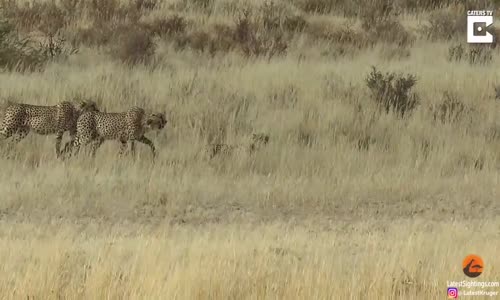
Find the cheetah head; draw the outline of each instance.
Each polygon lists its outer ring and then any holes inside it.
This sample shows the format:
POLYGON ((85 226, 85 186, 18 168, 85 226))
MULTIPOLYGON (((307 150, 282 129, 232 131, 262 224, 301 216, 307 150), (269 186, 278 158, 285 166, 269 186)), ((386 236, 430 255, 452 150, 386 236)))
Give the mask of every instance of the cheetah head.
POLYGON ((164 113, 152 113, 154 114, 150 114, 146 120, 146 126, 147 126, 149 130, 160 130, 164 128, 166 126, 167 122, 166 118, 164 113))
POLYGON ((86 112, 90 112, 88 111, 94 112, 98 112, 99 110, 96 103, 94 101, 90 100, 81 100, 77 102, 76 107, 77 111, 81 113, 86 112))
POLYGON ((255 143, 261 143, 265 145, 266 144, 269 142, 269 138, 270 138, 268 134, 260 133, 256 134, 255 132, 252 136, 252 141, 255 143))
POLYGON ((268 134, 260 133, 254 133, 253 135, 252 133, 251 144, 251 150, 256 150, 256 148, 263 146, 268 144, 270 137, 268 134))

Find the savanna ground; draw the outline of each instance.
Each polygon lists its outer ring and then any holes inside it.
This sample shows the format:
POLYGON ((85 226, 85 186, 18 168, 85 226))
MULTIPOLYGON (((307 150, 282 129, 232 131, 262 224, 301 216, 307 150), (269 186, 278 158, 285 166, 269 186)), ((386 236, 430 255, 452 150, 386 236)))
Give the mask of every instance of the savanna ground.
POLYGON ((135 104, 152 111, 167 111, 167 130, 148 134, 158 148, 159 156, 153 163, 148 147, 139 145, 137 157, 116 158, 119 143, 106 142, 94 159, 83 156, 63 161, 55 159, 54 137, 30 136, 12 148, 3 140, 0 151, 0 298, 5 299, 104 299, 318 299, 445 298, 446 280, 464 280, 460 262, 469 252, 483 257, 486 267, 478 281, 500 280, 499 236, 500 102, 495 99, 500 72, 498 48, 466 45, 465 9, 493 7, 488 1, 463 4, 452 1, 379 1, 303 0, 271 2, 209 0, 116 2, 111 0, 44 2, 2 1, 0 41, 0 97, 42 106, 80 97, 94 99, 104 111, 122 111, 135 104), (210 142, 243 143, 252 132, 270 133, 270 143, 253 155, 220 157, 208 162, 196 156, 210 142))

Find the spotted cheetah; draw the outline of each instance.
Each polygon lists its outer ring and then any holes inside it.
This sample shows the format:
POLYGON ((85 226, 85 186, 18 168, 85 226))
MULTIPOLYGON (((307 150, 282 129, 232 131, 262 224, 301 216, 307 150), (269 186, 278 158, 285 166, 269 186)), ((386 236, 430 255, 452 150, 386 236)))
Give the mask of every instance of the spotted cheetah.
POLYGON ((132 154, 135 154, 135 141, 143 143, 150 147, 154 157, 156 156, 155 145, 143 135, 151 130, 162 130, 166 125, 167 121, 164 113, 158 113, 146 114, 142 108, 138 107, 131 107, 128 111, 120 113, 88 112, 82 114, 77 122, 77 134, 74 143, 65 148, 64 152, 70 152, 74 151, 78 153, 82 145, 92 144, 91 153, 94 157, 97 150, 105 140, 117 140, 121 142, 120 155, 125 151, 130 140, 132 154))
POLYGON ((208 157, 208 159, 212 159, 216 156, 222 155, 227 156, 233 155, 237 151, 242 151, 251 154, 263 146, 267 145, 269 141, 269 135, 261 133, 255 133, 251 135, 250 144, 225 144, 221 143, 211 144, 207 145, 205 150, 208 157))
POLYGON ((89 111, 99 111, 96 103, 90 100, 81 100, 73 102, 65 101, 61 102, 53 106, 40 106, 8 101, 4 108, 4 117, 2 126, 0 130, 0 136, 6 139, 14 135, 13 140, 16 143, 25 138, 30 131, 42 135, 56 135, 56 154, 58 158, 61 153, 60 149, 62 139, 64 132, 69 131, 71 141, 74 140, 76 133, 76 125, 78 117, 84 112, 89 111))

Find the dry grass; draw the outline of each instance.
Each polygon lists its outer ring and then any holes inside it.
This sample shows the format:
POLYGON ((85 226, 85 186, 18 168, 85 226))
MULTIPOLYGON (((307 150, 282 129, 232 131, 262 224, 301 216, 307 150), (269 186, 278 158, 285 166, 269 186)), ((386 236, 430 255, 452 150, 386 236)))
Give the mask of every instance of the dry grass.
MULTIPOLYGON (((123 111, 134 104, 156 111, 168 111, 167 130, 148 134, 158 148, 158 158, 154 164, 148 148, 139 144, 137 157, 116 158, 119 143, 105 142, 94 160, 82 156, 63 162, 54 158, 55 137, 30 136, 10 150, 5 140, 0 143, 0 261, 0 299, 40 298, 117 299, 358 299, 431 299, 444 297, 447 280, 464 280, 460 262, 469 252, 481 255, 488 267, 478 281, 497 280, 499 208, 500 133, 499 102, 495 99, 500 71, 495 65, 500 58, 498 50, 490 48, 491 64, 449 59, 449 49, 457 42, 446 37, 424 35, 405 45, 373 41, 356 42, 346 37, 352 29, 360 38, 367 37, 359 23, 334 15, 331 8, 317 0, 280 8, 283 17, 266 19, 269 28, 260 27, 261 2, 193 1, 141 1, 133 6, 110 6, 99 15, 62 13, 66 24, 60 33, 80 47, 78 52, 62 59, 49 59, 41 72, 0 72, 0 97, 35 104, 51 104, 77 95, 94 99, 105 111, 123 111), (418 105, 405 117, 377 106, 384 96, 383 92, 375 100, 365 81, 373 65, 380 71, 415 75, 416 83, 410 92, 418 94, 418 105), (271 142, 252 156, 234 156, 206 162, 196 157, 206 143, 240 143, 254 132, 268 132, 271 142), (248 5, 253 13, 245 35, 236 9, 248 5), (283 26, 290 15, 299 15, 300 29, 283 26), (286 44, 284 52, 270 53, 286 44), (134 35, 123 34, 134 26, 134 35), (331 12, 317 15, 310 11, 331 12)), ((417 16, 407 13, 389 21, 407 25, 427 21, 428 11, 417 16)), ((37 28, 26 21, 17 29, 25 33, 37 28)), ((398 29, 417 35, 419 30, 406 26, 398 29)), ((89 13, 93 7, 78 8, 89 13)), ((98 6, 107 1, 90 1, 98 6)))

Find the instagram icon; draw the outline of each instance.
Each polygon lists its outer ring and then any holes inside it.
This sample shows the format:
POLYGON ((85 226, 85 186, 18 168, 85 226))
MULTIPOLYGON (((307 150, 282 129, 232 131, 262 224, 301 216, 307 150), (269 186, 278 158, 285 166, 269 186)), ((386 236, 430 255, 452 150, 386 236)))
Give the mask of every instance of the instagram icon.
POLYGON ((447 291, 448 295, 448 298, 451 299, 458 298, 458 289, 454 287, 448 287, 447 291))

